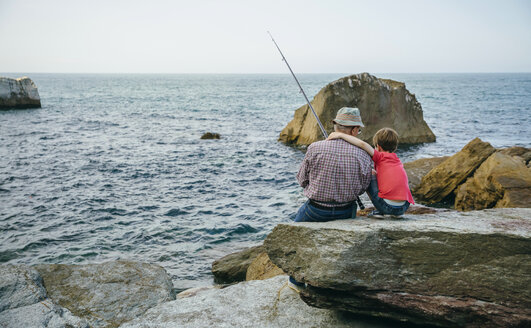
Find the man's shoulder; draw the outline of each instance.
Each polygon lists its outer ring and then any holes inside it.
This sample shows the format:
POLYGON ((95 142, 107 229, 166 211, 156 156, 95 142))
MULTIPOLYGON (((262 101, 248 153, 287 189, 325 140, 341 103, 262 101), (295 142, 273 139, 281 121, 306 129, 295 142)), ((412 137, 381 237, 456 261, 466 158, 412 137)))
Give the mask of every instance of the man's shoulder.
POLYGON ((307 148, 307 150, 314 150, 319 149, 325 147, 327 147, 329 140, 320 140, 322 141, 317 141, 310 144, 307 148))
POLYGON ((366 156, 369 158, 371 157, 362 149, 354 145, 353 145, 342 139, 335 139, 333 140, 324 140, 318 141, 313 143, 308 146, 307 151, 314 152, 326 151, 327 152, 346 152, 358 154, 362 156, 366 156))
POLYGON ((338 151, 338 145, 337 140, 320 140, 322 141, 318 141, 314 142, 308 146, 307 151, 307 152, 312 153, 330 152, 334 152, 338 151))

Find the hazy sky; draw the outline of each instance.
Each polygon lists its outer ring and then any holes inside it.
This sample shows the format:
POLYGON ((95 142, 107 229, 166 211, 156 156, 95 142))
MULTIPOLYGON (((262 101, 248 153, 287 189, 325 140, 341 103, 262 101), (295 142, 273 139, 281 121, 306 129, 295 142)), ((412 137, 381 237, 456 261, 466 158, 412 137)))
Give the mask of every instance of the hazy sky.
POLYGON ((318 1, 267 0, 263 1, 241 0, 129 1, 71 0, 0 0, 0 72, 177 73, 289 73, 267 33, 270 30, 296 73, 356 73, 360 72, 383 73, 410 72, 531 72, 531 0, 472 1, 462 0, 318 1))

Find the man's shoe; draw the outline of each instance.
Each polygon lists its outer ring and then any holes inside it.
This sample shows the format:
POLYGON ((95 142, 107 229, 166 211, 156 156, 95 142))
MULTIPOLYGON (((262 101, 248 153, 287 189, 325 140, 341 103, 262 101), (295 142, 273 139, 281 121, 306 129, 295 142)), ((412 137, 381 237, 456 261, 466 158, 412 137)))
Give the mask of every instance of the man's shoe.
POLYGON ((386 217, 386 216, 377 210, 373 210, 372 212, 367 215, 367 217, 371 218, 380 219, 385 219, 386 217))
POLYGON ((377 210, 373 210, 372 212, 367 215, 367 217, 371 218, 380 219, 392 219, 390 220, 396 219, 394 220, 398 219, 398 220, 403 218, 402 215, 383 214, 377 210))

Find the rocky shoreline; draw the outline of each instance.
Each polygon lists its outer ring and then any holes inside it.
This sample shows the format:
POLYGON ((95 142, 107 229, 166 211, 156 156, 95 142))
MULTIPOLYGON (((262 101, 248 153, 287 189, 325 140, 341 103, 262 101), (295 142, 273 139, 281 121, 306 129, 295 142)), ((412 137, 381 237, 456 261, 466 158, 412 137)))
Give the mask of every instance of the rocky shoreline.
POLYGON ((400 220, 381 220, 362 218, 321 223, 279 224, 266 238, 264 245, 220 259, 213 267, 214 275, 221 277, 219 266, 233 267, 234 276, 224 275, 223 280, 234 284, 198 288, 174 295, 170 277, 162 267, 152 264, 122 261, 83 265, 42 264, 33 266, 4 264, 0 266, 0 327, 250 327, 323 326, 346 327, 383 327, 420 324, 437 327, 521 327, 531 324, 530 264, 531 258, 531 208, 517 209, 493 209, 468 212, 446 211, 429 214, 409 214, 400 220), (286 272, 309 285, 298 294, 288 287, 286 272), (366 317, 374 317, 381 321, 367 321, 366 317), (239 274, 246 267, 246 277, 239 274))

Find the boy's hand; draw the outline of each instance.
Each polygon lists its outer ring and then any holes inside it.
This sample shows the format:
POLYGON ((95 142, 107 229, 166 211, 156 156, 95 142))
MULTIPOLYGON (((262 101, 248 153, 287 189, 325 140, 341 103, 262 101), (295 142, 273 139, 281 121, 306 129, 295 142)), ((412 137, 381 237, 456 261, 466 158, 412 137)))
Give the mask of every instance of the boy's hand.
POLYGON ((340 139, 342 134, 343 133, 337 132, 333 132, 328 136, 327 140, 329 140, 340 139))

